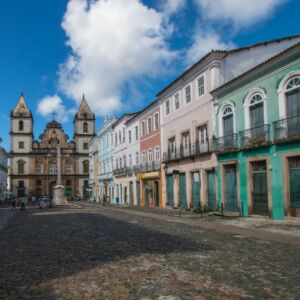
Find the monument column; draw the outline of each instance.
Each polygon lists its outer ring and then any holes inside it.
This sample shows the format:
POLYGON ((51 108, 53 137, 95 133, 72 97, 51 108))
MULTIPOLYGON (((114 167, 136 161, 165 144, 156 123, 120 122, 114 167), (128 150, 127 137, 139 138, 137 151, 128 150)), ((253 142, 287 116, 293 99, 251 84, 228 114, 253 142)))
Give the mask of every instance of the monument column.
POLYGON ((65 195, 65 188, 62 184, 61 173, 61 149, 58 143, 57 146, 57 185, 54 187, 53 192, 53 204, 56 206, 63 205, 67 205, 68 203, 67 199, 65 195))

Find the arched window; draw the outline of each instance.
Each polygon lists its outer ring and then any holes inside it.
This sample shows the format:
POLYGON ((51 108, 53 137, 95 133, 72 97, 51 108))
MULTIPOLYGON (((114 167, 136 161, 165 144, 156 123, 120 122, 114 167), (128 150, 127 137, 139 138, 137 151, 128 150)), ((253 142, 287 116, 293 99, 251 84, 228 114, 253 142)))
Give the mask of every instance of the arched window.
POLYGON ((223 132, 223 136, 225 136, 232 135, 234 132, 234 122, 233 109, 231 105, 227 105, 223 108, 222 115, 223 132))
POLYGON ((24 165, 25 167, 25 161, 21 160, 19 160, 17 161, 18 169, 18 174, 24 174, 24 169, 25 171, 24 165))
POLYGON ((287 119, 292 118, 296 116, 300 116, 300 76, 298 77, 299 76, 291 78, 288 82, 287 82, 285 94, 286 102, 286 115, 287 119))
POLYGON ((85 122, 83 124, 83 132, 87 133, 88 131, 88 124, 89 123, 85 122))
POLYGON ((255 94, 251 96, 249 103, 249 112, 250 128, 255 128, 263 126, 265 124, 264 117, 264 104, 262 95, 258 93, 255 93, 255 94))
POLYGON ((84 174, 88 174, 89 172, 89 162, 90 161, 87 160, 83 161, 83 172, 84 174))
POLYGON ((19 131, 23 131, 24 129, 24 123, 21 119, 21 121, 19 121, 19 131))

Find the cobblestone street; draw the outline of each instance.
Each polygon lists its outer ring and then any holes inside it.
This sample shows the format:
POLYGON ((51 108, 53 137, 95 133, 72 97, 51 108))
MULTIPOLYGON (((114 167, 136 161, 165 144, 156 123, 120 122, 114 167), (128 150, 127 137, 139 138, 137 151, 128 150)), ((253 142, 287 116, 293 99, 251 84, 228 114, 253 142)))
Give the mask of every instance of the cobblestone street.
MULTIPOLYGON (((27 209, 26 212, 17 211, 12 217, 7 217, 7 224, 2 226, 0 244, 0 299, 169 299, 300 299, 300 255, 299 246, 286 243, 277 243, 267 240, 259 240, 241 235, 220 232, 177 222, 175 218, 164 220, 165 216, 156 219, 140 214, 121 209, 101 208, 91 205, 81 204, 78 208, 40 210, 36 208, 27 209)), ((1 219, 6 213, 2 211, 1 219)))

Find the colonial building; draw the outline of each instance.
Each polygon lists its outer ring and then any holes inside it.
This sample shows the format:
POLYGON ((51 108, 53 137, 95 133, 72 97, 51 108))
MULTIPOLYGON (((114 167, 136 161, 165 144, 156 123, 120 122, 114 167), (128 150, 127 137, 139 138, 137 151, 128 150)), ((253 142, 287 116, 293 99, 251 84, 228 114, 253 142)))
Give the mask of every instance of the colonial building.
POLYGON ((44 131, 40 136, 39 141, 34 140, 33 129, 33 116, 22 94, 17 104, 11 113, 10 152, 10 178, 11 192, 19 197, 27 195, 34 195, 39 196, 43 195, 52 196, 53 188, 56 184, 57 164, 57 152, 59 148, 61 152, 62 182, 66 189, 66 193, 68 197, 75 196, 86 197, 89 184, 89 141, 95 134, 95 118, 88 105, 84 97, 74 119, 74 141, 69 141, 69 136, 64 133, 61 124, 54 120, 48 123, 44 131))
POLYGON ((98 151, 99 145, 99 140, 97 135, 90 140, 89 145, 89 169, 90 167, 89 176, 89 180, 90 196, 89 198, 90 200, 99 202, 100 198, 100 192, 99 187, 100 189, 99 180, 99 173, 100 169, 99 160, 99 149, 98 151))
POLYGON ((138 114, 140 125, 140 143, 141 163, 138 168, 137 179, 141 188, 141 205, 144 207, 161 207, 162 205, 161 165, 161 154, 160 115, 160 107, 159 102, 155 100, 138 114))
POLYGON ((115 191, 113 171, 113 164, 114 146, 113 125, 118 120, 113 117, 109 117, 105 119, 103 126, 100 131, 98 135, 98 143, 99 153, 98 151, 99 158, 100 172, 99 177, 100 199, 102 201, 108 198, 111 203, 115 203, 115 191))
POLYGON ((161 144, 164 164, 162 169, 164 173, 163 180, 163 204, 173 207, 197 207, 206 205, 215 208, 217 204, 216 184, 217 182, 216 169, 218 165, 212 142, 216 128, 214 116, 213 98, 210 92, 219 86, 239 76, 248 70, 292 46, 300 41, 300 36, 296 36, 269 41, 251 46, 227 51, 212 51, 203 57, 189 69, 182 74, 157 95, 161 104, 161 144))
MULTIPOLYGON (((5 193, 7 192, 8 184, 8 155, 4 148, 0 147, 0 201, 3 201, 5 197, 5 193)), ((2 141, 0 137, 0 139, 0 144, 2 141)))
POLYGON ((218 185, 219 205, 223 204, 226 210, 239 212, 244 216, 253 215, 266 215, 276 219, 282 219, 286 216, 300 216, 300 44, 297 44, 255 67, 212 92, 215 98, 216 116, 216 150, 218 157, 218 185))

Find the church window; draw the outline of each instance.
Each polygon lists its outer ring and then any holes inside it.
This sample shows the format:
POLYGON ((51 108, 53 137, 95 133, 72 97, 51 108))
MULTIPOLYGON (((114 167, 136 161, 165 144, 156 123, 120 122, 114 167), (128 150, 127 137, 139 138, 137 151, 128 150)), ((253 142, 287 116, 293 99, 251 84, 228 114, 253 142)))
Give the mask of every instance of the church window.
POLYGON ((36 166, 36 174, 42 174, 42 164, 41 163, 37 163, 36 166))
POLYGON ((24 142, 23 141, 19 141, 19 149, 24 149, 24 142))
POLYGON ((84 150, 88 150, 88 143, 83 143, 83 148, 84 150))
POLYGON ((20 160, 17 162, 18 166, 18 174, 24 174, 24 168, 25 162, 22 160, 20 160))
POLYGON ((72 169, 73 171, 72 164, 71 163, 67 163, 66 166, 66 174, 72 174, 72 169))
POLYGON ((87 133, 88 131, 88 124, 86 121, 83 125, 83 132, 87 133))
POLYGON ((24 123, 21 119, 21 121, 19 121, 19 131, 23 131, 24 129, 24 123))
POLYGON ((49 166, 49 174, 57 174, 57 164, 55 163, 50 163, 49 166))
POLYGON ((84 174, 88 174, 89 172, 89 162, 90 161, 87 160, 83 161, 83 172, 84 174))

